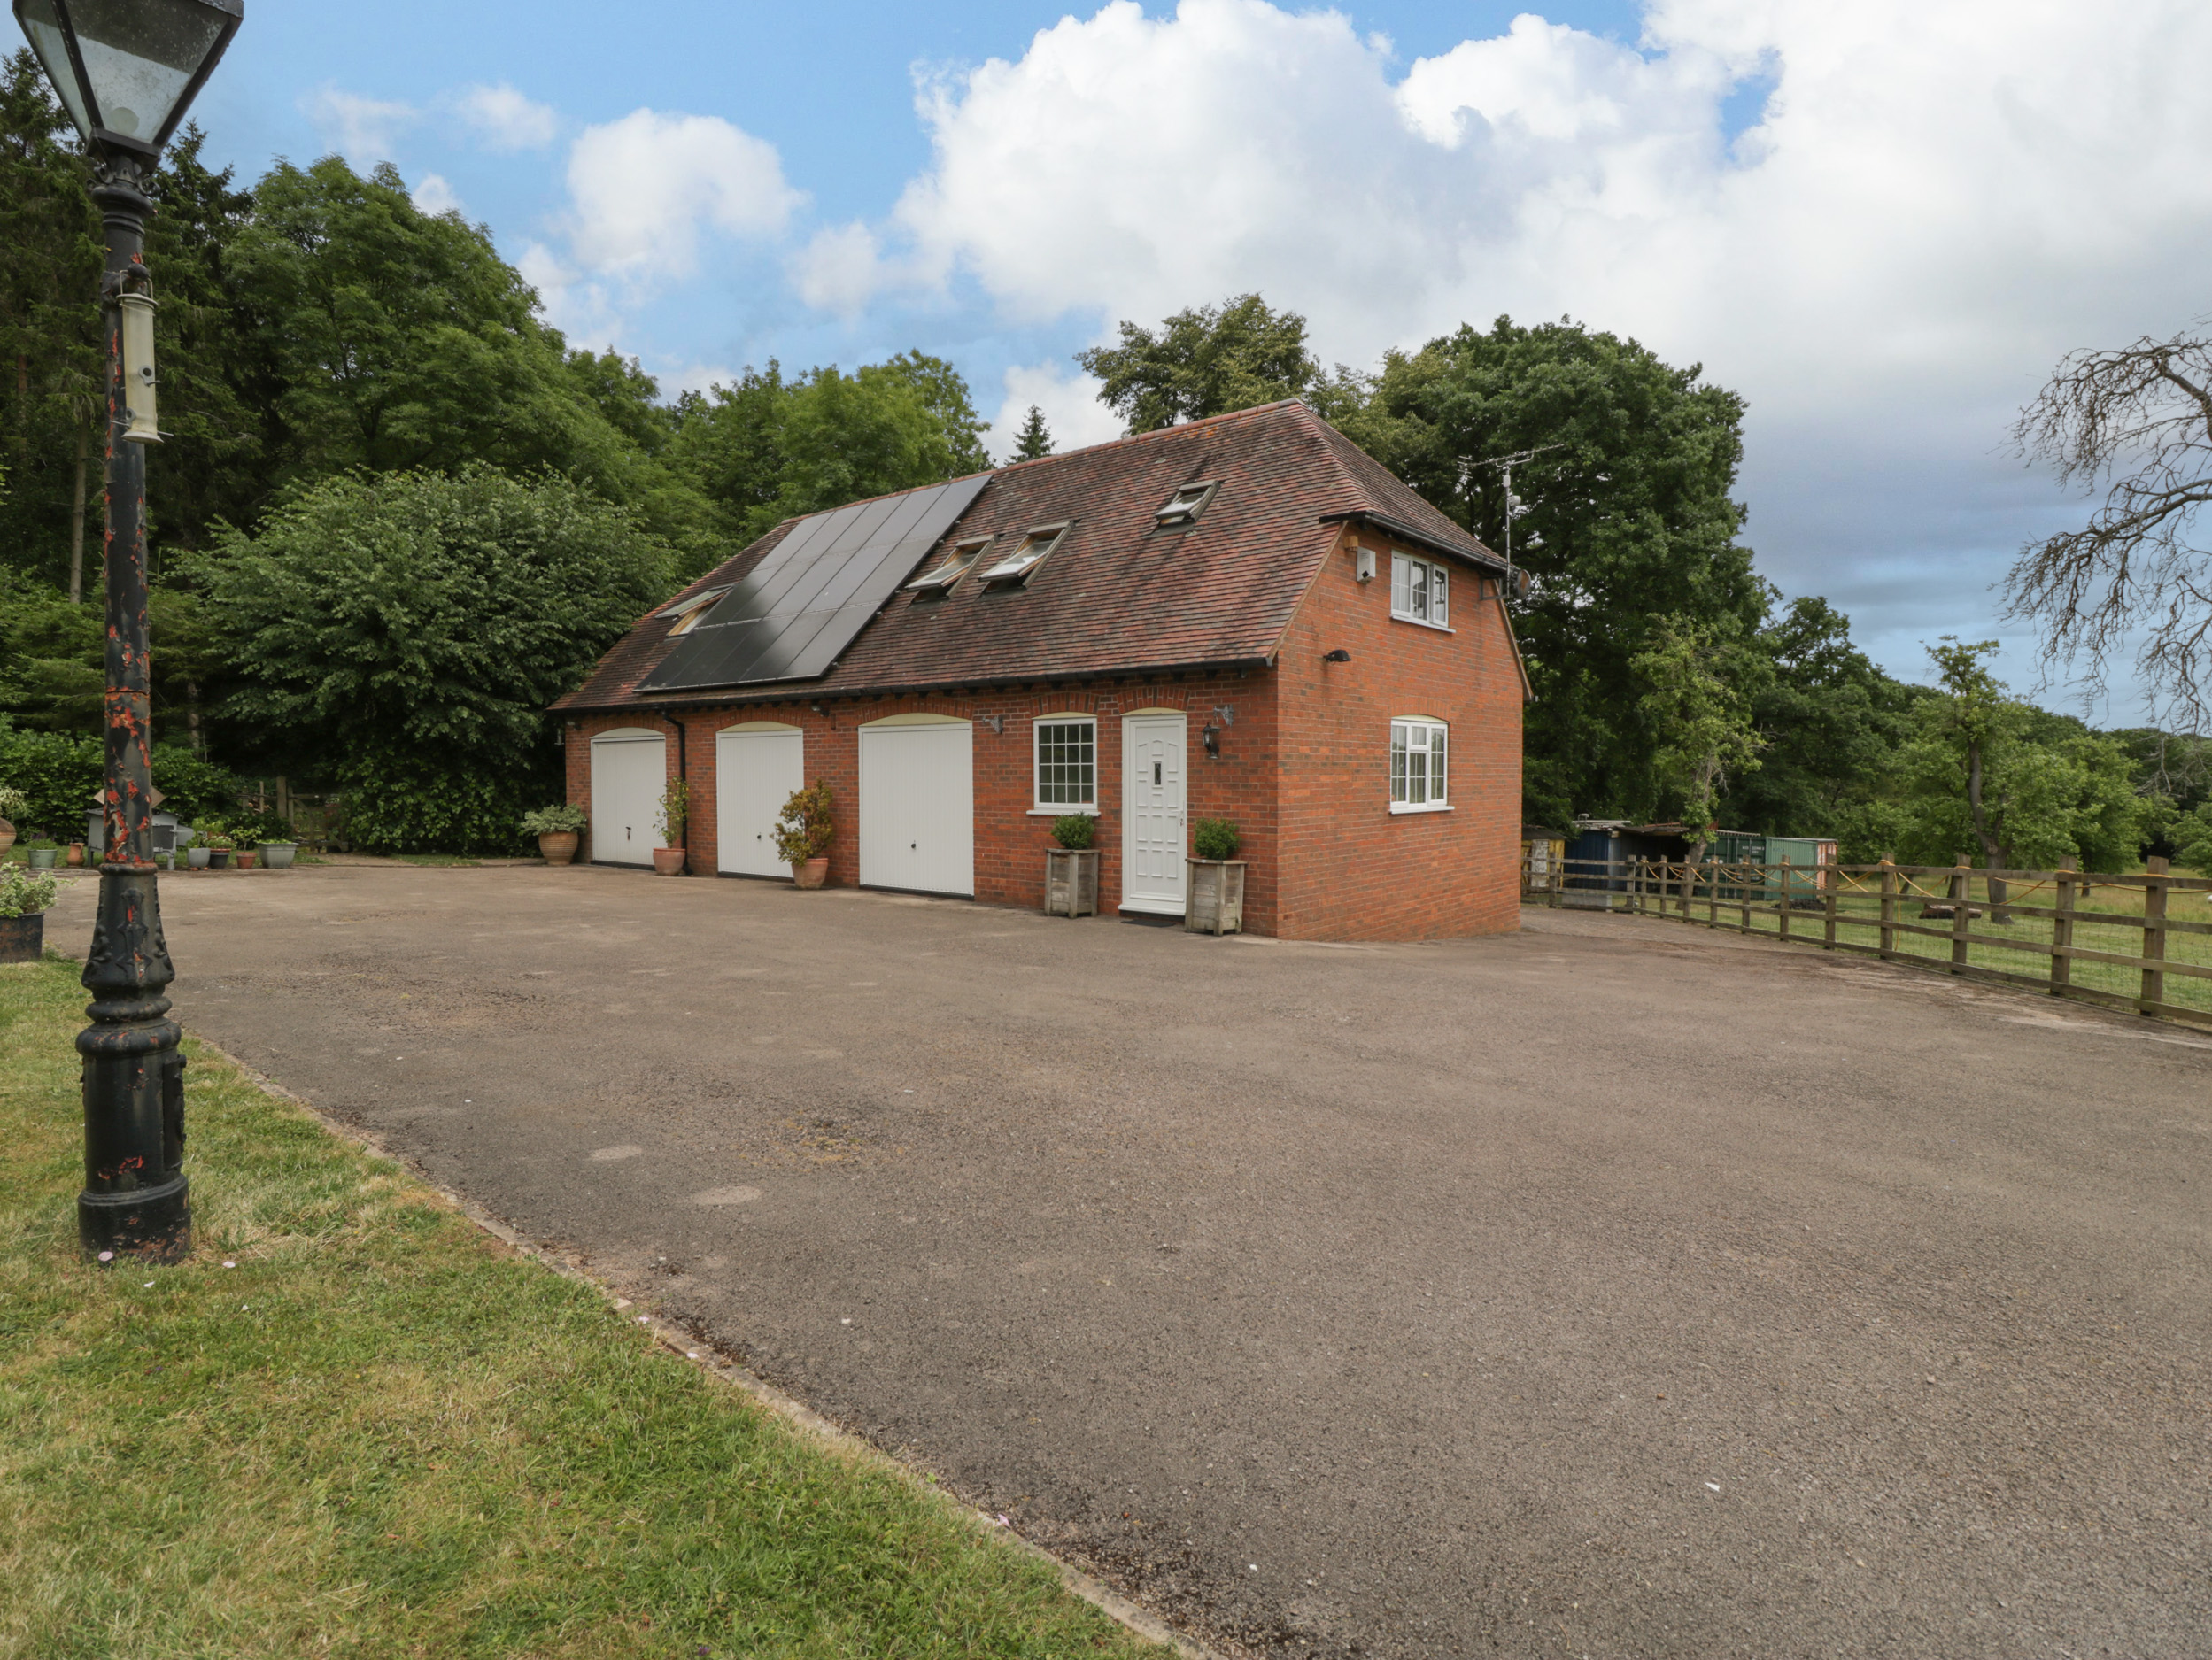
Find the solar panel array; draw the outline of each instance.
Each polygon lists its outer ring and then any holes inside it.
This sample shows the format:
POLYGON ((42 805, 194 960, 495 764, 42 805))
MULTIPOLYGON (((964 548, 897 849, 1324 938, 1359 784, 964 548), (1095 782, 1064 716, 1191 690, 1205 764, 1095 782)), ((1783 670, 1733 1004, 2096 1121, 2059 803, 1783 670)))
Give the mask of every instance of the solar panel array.
POLYGON ((677 645, 640 685, 646 691, 730 686, 814 678, 824 675, 927 552, 947 532, 991 479, 986 474, 818 513, 800 521, 677 645))

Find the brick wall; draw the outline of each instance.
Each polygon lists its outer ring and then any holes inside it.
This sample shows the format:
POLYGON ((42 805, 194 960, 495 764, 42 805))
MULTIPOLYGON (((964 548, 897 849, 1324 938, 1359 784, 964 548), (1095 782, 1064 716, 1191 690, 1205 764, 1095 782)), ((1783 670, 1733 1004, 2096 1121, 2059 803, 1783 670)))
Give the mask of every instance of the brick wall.
MULTIPOLYGON (((719 708, 681 714, 692 812, 686 839, 689 873, 711 876, 717 867, 715 733, 744 721, 771 720, 799 727, 804 734, 806 778, 830 784, 838 824, 827 880, 834 886, 858 883, 858 729, 897 714, 931 713, 973 721, 976 898, 984 902, 1041 907, 1045 863, 1054 812, 1034 814, 1033 722, 1054 714, 1089 714, 1097 722, 1096 763, 1101 908, 1110 913, 1119 902, 1121 867, 1121 717, 1139 709, 1175 709, 1186 713, 1187 815, 1234 818, 1244 838, 1239 855, 1249 860, 1246 919, 1252 932, 1274 932, 1276 894, 1273 779, 1274 676, 1256 674, 1123 681, 1044 689, 823 701, 819 715, 811 700, 719 708), (1206 755, 1201 732, 1209 722, 1221 726, 1218 757, 1206 755), (1231 708, 1232 722, 1223 726, 1216 710, 1231 708)), ((567 736, 568 799, 590 811, 590 737, 623 726, 669 730, 669 771, 674 777, 677 753, 673 720, 632 714, 584 716, 567 736)), ((588 836, 579 858, 590 858, 588 836)))
POLYGON ((1347 533, 1303 602, 1279 658, 1283 746, 1280 777, 1283 883, 1279 924, 1284 936, 1337 939, 1421 938, 1508 931, 1517 928, 1523 693, 1497 602, 1477 598, 1474 575, 1453 567, 1450 633, 1390 617, 1390 544, 1373 532, 1347 533), (1390 811, 1389 727, 1393 716, 1429 715, 1449 724, 1449 813, 1394 814, 1390 811), (1378 576, 1364 585, 1354 577, 1354 543, 1377 549, 1378 576), (1324 663, 1326 652, 1348 650, 1350 662, 1324 663))

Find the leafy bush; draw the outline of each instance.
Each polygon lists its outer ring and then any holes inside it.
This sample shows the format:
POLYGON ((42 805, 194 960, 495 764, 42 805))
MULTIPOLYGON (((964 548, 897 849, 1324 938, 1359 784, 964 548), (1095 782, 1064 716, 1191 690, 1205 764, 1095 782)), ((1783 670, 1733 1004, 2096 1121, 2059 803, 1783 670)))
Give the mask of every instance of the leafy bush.
POLYGON ((791 795, 776 825, 776 838, 779 859, 794 866, 826 853, 834 837, 831 791, 826 783, 818 782, 791 795))
POLYGON ((564 804, 534 810, 525 815, 520 824, 524 836, 538 837, 551 834, 579 834, 587 827, 588 820, 585 812, 579 807, 564 804))
POLYGON ((1070 815, 1056 817, 1051 827, 1052 835, 1062 847, 1070 850, 1086 850, 1093 846, 1095 839, 1095 820, 1088 815, 1070 815))
MULTIPOLYGON (((103 739, 25 730, 0 725, 0 778, 25 799, 20 814, 4 814, 22 829, 27 826, 79 839, 105 778, 103 739)), ((236 775, 176 745, 155 745, 151 755, 153 784, 164 795, 163 809, 190 823, 207 814, 236 814, 243 785, 236 775)))
POLYGON ((51 906, 59 889, 56 877, 50 872, 30 870, 20 865, 0 866, 0 918, 13 918, 45 911, 51 906))
POLYGON ((530 797, 539 795, 543 782, 529 777, 509 777, 462 759, 418 768, 396 756, 388 766, 364 760, 357 775, 349 768, 343 807, 342 833, 346 845, 365 852, 388 853, 433 852, 501 854, 524 851, 520 827, 530 797))
POLYGON ((1195 856, 1203 860, 1227 860, 1234 857, 1240 838, 1238 829, 1232 820, 1203 817, 1195 822, 1193 831, 1193 844, 1195 856))

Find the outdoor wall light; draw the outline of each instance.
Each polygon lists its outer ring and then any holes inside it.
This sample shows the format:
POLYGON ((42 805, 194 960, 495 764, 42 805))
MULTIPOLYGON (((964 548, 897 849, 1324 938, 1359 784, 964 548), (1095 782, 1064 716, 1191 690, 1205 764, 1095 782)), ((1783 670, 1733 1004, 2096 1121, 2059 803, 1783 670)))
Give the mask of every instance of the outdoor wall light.
POLYGON ((1233 706, 1216 706, 1213 712, 1218 717, 1219 722, 1225 728, 1234 723, 1234 711, 1233 706))
POLYGON ((1219 747, 1220 728, 1210 723, 1202 729, 1202 740, 1205 753, 1211 758, 1219 758, 1219 747))
POLYGON ((1338 648, 1325 654, 1322 661, 1333 663, 1344 663, 1352 660, 1350 652, 1343 648, 1338 648))

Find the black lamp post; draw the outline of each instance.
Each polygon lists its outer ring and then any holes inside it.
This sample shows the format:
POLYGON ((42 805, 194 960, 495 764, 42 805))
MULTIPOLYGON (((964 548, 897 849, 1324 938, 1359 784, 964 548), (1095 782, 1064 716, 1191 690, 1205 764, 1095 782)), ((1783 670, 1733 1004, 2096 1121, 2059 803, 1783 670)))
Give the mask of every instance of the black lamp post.
POLYGON ((142 247, 150 205, 140 185, 242 20, 242 0, 13 0, 13 13, 92 156, 106 243, 101 295, 108 351, 104 831, 98 915, 82 981, 94 998, 87 1011, 94 1023, 79 1036, 86 1131, 86 1185, 78 1201, 81 1244, 88 1257, 176 1261, 190 1250, 189 1187, 183 1170, 183 1060, 165 989, 174 977, 160 925, 151 831, 150 714, 143 444, 157 442, 151 294, 142 247))

